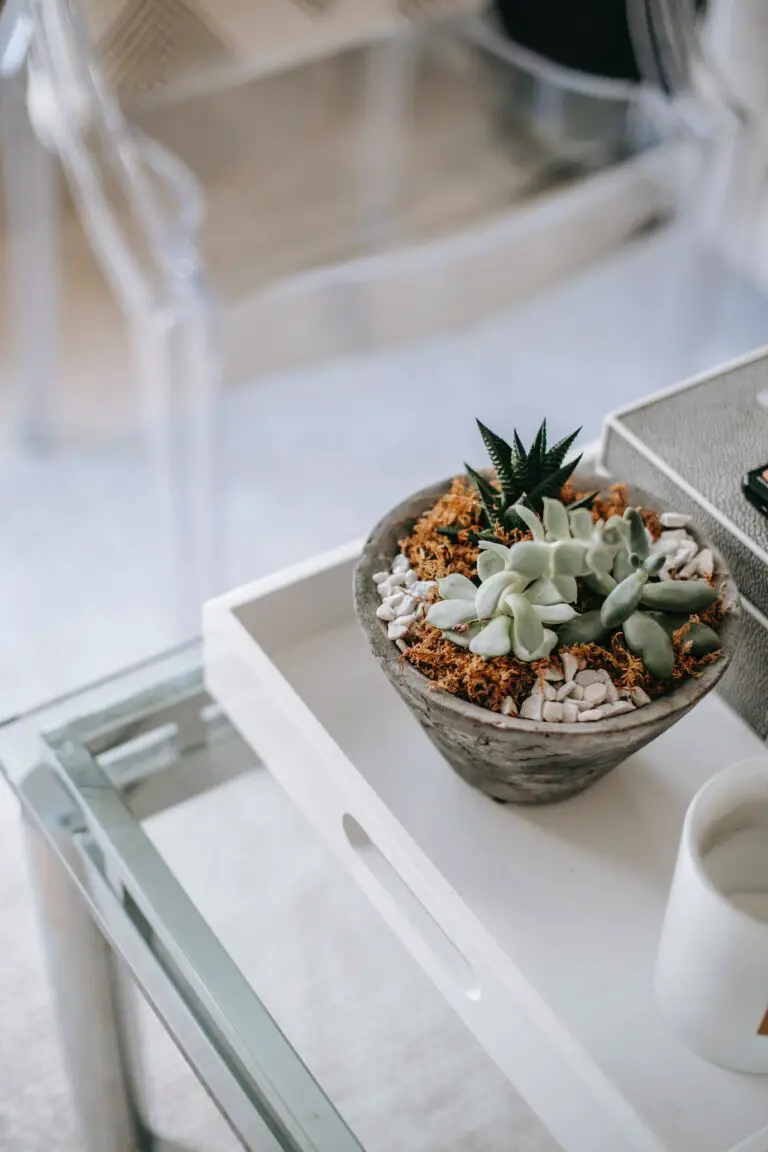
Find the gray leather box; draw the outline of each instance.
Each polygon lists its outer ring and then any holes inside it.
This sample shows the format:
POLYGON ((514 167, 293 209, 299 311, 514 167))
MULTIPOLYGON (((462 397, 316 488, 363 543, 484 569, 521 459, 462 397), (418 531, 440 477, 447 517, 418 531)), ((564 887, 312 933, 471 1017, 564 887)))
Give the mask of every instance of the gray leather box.
POLYGON ((690 514, 727 558, 745 602, 745 622, 740 649, 722 683, 722 694, 764 739, 768 734, 768 520, 744 498, 740 482, 745 471, 768 461, 768 350, 762 350, 713 372, 692 379, 606 417, 600 461, 611 475, 635 483, 690 514))

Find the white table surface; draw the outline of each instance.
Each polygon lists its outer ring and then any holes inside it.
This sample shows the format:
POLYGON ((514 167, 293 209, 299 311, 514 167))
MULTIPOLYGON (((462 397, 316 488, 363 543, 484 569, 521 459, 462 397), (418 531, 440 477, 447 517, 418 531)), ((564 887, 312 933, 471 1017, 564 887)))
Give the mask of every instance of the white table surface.
MULTIPOLYGON (((465 784, 439 756, 379 669, 353 616, 349 591, 350 560, 280 590, 280 578, 271 578, 267 595, 246 590, 224 599, 250 605, 232 614, 250 645, 254 636, 297 694, 277 690, 276 708, 301 714, 301 700, 336 743, 334 766, 323 779, 328 750, 306 763, 305 794, 292 783, 294 799, 321 826, 319 811, 340 780, 349 792, 325 832, 332 841, 343 811, 360 811, 361 776, 439 873, 463 906, 458 920, 498 946, 508 968, 510 989, 527 987, 544 1012, 534 1016, 553 1055, 550 1089, 546 1059, 529 1068, 520 1033, 500 1038, 509 1048, 509 1060, 491 1052, 506 1070, 519 1070, 516 1085, 565 1147, 576 1152, 594 1152, 595 1119, 564 1121, 563 1101, 553 1098, 569 1080, 557 1080, 555 1065, 561 1056, 573 1068, 583 1059, 584 1083, 606 1110, 606 1127, 627 1135, 622 1147, 685 1152, 727 1152, 748 1141, 749 1152, 768 1149, 768 1102, 768 1078, 731 1073, 705 1063, 677 1041, 661 1020, 652 991, 655 954, 684 811, 699 786, 722 766, 764 753, 764 744, 714 695, 670 730, 585 793, 560 805, 532 808, 498 805, 465 784), (563 1035, 547 1034, 547 1011, 563 1026, 563 1035)), ((233 695, 236 723, 261 734, 255 745, 278 776, 289 756, 290 730, 277 718, 274 744, 264 743, 264 719, 248 690, 246 672, 233 695)), ((450 937, 465 957, 472 954, 472 932, 450 937)), ((398 867, 395 839, 378 847, 398 867)), ((472 1010, 462 1015, 472 1028, 472 1010)))

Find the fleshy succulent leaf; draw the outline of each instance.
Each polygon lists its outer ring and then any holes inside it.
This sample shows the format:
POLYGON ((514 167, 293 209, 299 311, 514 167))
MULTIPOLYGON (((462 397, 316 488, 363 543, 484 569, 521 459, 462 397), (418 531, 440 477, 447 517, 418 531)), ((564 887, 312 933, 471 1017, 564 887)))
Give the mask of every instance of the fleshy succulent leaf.
POLYGON ((511 584, 516 583, 516 574, 508 570, 503 570, 491 576, 479 586, 476 592, 474 603, 474 614, 477 619, 486 619, 491 617, 497 609, 500 598, 504 592, 511 584))
POLYGON ((576 539, 586 540, 590 540, 593 528, 593 522, 590 512, 584 508, 571 509, 568 515, 569 523, 572 536, 576 539))
POLYGON ((502 615, 494 618, 474 636, 469 645, 470 652, 488 659, 505 655, 509 652, 512 646, 511 639, 511 621, 509 617, 502 615))
POLYGON ((564 506, 560 500, 545 496, 542 501, 543 505, 543 522, 548 538, 555 540, 567 540, 571 538, 570 526, 567 513, 564 506))
POLYGON ((504 570, 505 562, 502 556, 497 552, 488 550, 484 550, 479 553, 477 561, 477 574, 481 581, 485 581, 500 571, 504 570))
POLYGON ((426 618, 428 623, 442 630, 454 629, 458 625, 470 622, 476 619, 475 605, 466 600, 442 600, 430 605, 426 618))
POLYGON ((576 617, 577 614, 574 608, 569 604, 560 603, 551 605, 533 605, 533 610, 539 619, 543 624, 560 625, 567 623, 576 617))
POLYGON ((544 639, 544 632, 543 625, 533 607, 522 594, 510 594, 504 598, 514 617, 514 644, 529 653, 537 651, 544 639))
POLYGON ((462 599, 474 603, 477 586, 467 577, 460 573, 451 573, 447 576, 440 579, 438 587, 442 599, 462 599))
POLYGON ((517 503, 508 511, 512 511, 524 524, 532 533, 535 540, 539 539, 543 540, 545 536, 545 530, 541 520, 532 509, 522 503, 517 503))

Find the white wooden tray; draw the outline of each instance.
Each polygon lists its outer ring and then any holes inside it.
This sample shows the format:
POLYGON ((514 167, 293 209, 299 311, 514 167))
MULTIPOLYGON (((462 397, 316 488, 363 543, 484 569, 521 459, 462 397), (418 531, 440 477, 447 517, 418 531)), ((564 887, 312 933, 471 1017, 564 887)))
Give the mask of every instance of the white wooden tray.
POLYGON ((711 697, 663 736, 586 793, 557 806, 533 809, 498 805, 465 784, 440 757, 371 657, 352 610, 352 573, 359 546, 354 544, 207 603, 204 615, 206 677, 209 689, 302 811, 319 828, 381 913, 567 1152, 726 1152, 768 1152, 768 1078, 730 1073, 706 1064, 678 1043, 661 1021, 651 990, 655 952, 684 810, 696 789, 719 767, 764 752, 764 746, 719 699, 711 697))

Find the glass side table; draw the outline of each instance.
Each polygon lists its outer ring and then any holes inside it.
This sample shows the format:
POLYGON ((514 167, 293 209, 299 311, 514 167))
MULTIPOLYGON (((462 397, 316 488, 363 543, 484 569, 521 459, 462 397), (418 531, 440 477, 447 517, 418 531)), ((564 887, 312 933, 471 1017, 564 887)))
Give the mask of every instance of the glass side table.
POLYGON ((333 858, 311 848, 314 834, 203 689, 200 646, 193 643, 0 726, 0 769, 20 800, 35 895, 83 1152, 130 1152, 171 1147, 150 1131, 131 999, 134 985, 141 992, 244 1147, 261 1152, 359 1152, 363 1148, 454 1149, 503 1147, 513 1130, 525 1147, 550 1152, 556 1145, 422 974, 333 858), (341 915, 351 917, 370 954, 390 957, 390 968, 377 969, 337 933, 341 915), (194 844, 184 840, 184 819, 191 812, 206 816, 194 844), (360 1040, 360 1023, 376 1000, 379 1028, 360 1040), (290 910, 292 939, 275 949, 301 881, 304 901, 290 910), (241 894, 261 884, 265 896, 256 912, 241 894), (397 1079, 409 1085, 406 1106, 388 1087, 397 1079), (406 989, 383 979, 393 967, 405 974, 406 989), (244 855, 232 851, 236 832, 246 844, 244 855), (171 837, 162 822, 181 818, 171 837), (436 1111, 444 1120, 442 1135, 433 1128, 436 1111), (332 1100, 339 1103, 351 1125, 365 1134, 357 1137, 332 1100), (378 1111, 367 1106, 378 1093, 378 1111))

